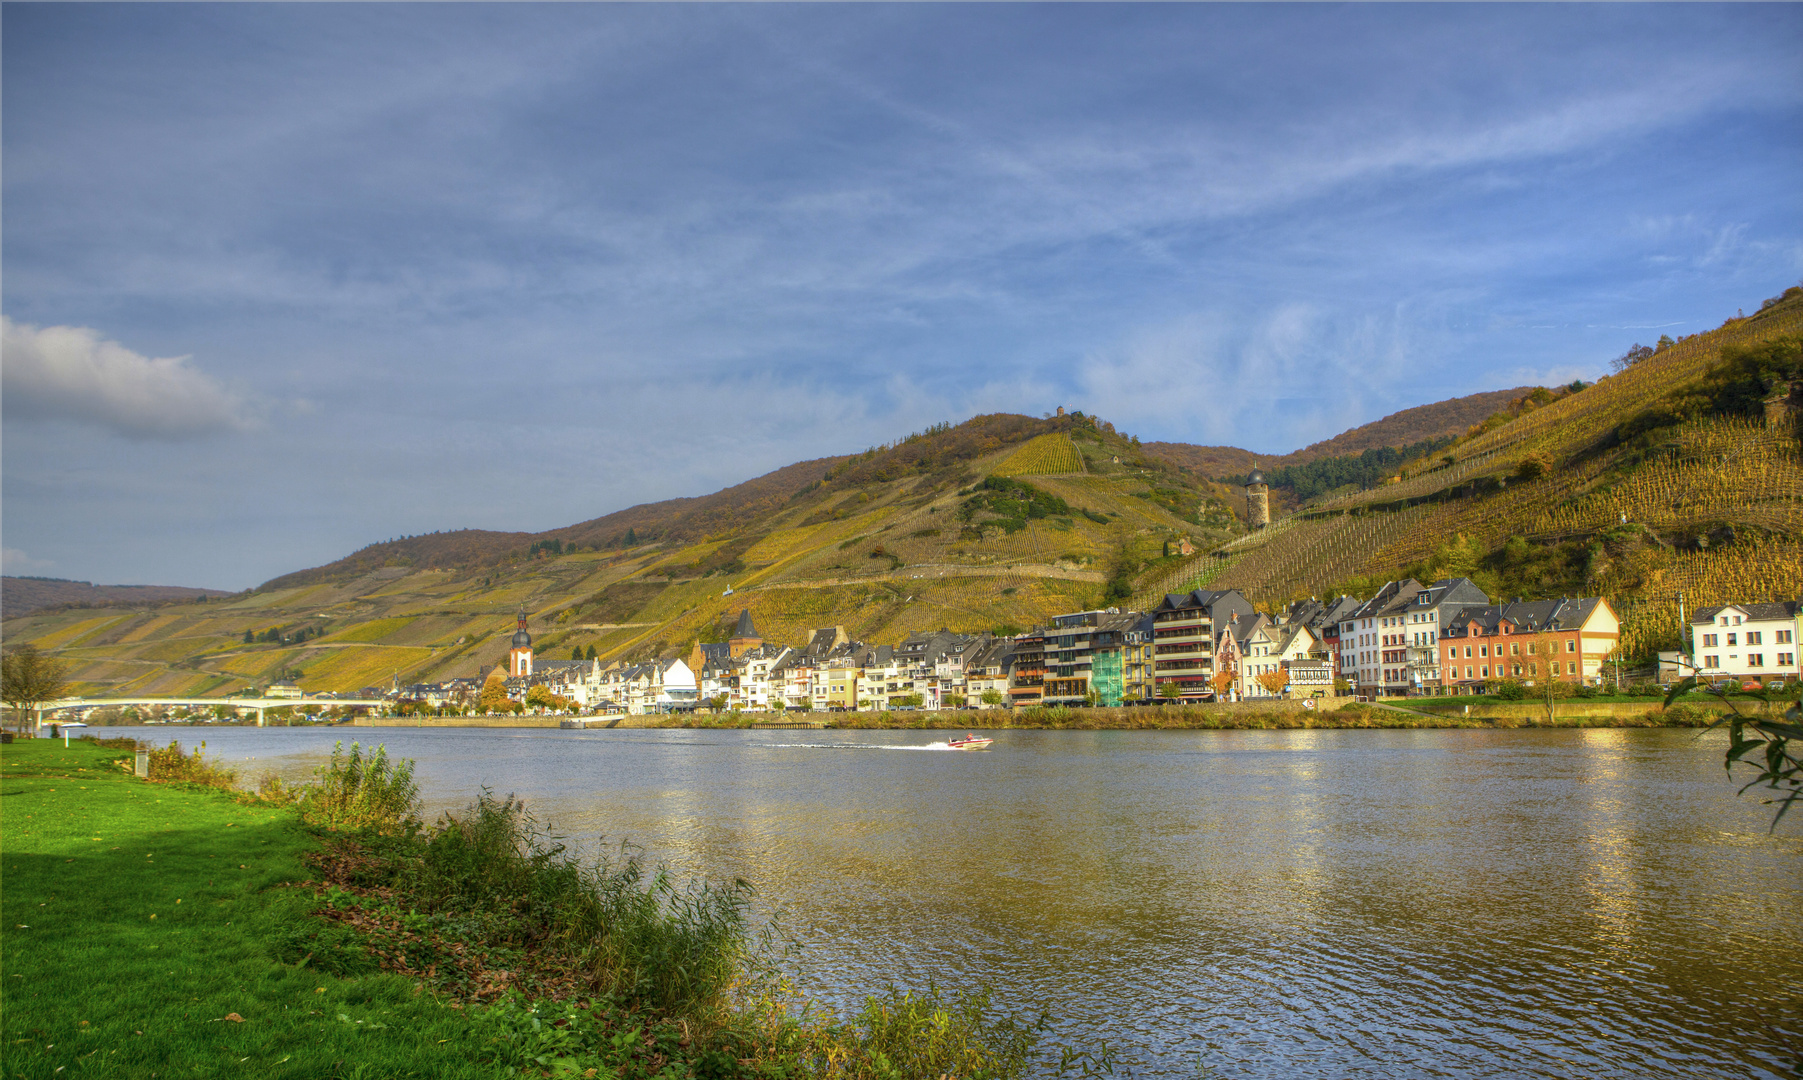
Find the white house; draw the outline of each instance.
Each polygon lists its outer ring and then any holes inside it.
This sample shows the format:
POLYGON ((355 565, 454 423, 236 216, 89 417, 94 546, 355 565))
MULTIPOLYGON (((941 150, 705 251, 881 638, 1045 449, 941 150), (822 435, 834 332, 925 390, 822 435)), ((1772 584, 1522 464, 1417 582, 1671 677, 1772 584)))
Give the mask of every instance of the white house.
POLYGON ((1712 679, 1720 677, 1766 682, 1799 678, 1798 637, 1803 631, 1803 601, 1781 601, 1766 603, 1745 603, 1699 609, 1691 619, 1691 651, 1699 679, 1712 679))
POLYGON ((1265 688, 1259 679, 1260 675, 1289 670, 1292 663, 1309 660, 1320 643, 1314 634, 1305 624, 1297 623, 1281 626, 1262 621, 1240 644, 1239 691, 1242 698, 1282 696, 1265 688))

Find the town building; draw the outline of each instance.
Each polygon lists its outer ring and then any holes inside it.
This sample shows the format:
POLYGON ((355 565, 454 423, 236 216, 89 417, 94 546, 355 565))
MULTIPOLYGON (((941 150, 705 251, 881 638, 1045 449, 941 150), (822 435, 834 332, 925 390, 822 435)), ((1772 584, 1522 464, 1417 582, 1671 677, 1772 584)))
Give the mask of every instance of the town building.
POLYGON ((1691 619, 1691 653, 1698 677, 1707 680, 1725 678, 1764 684, 1774 681, 1797 679, 1803 672, 1798 659, 1798 638, 1803 632, 1803 601, 1778 601, 1761 603, 1748 602, 1698 609, 1691 619))
POLYGON ((1239 590, 1214 590, 1198 589, 1188 593, 1166 595, 1152 610, 1155 696, 1164 699, 1199 701, 1214 697, 1215 656, 1219 630, 1237 618, 1250 618, 1257 613, 1239 590))
POLYGON ((1596 597, 1502 604, 1464 608, 1443 628, 1439 645, 1444 687, 1455 692, 1477 692, 1486 682, 1508 678, 1534 683, 1547 677, 1594 684, 1601 682, 1605 660, 1614 652, 1619 639, 1619 621, 1606 599, 1596 597))

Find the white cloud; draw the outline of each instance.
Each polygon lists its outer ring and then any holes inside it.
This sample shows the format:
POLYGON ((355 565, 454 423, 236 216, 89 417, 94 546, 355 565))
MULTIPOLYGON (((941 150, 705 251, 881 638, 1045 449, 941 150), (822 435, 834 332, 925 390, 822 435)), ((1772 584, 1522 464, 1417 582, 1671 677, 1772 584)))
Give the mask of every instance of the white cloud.
POLYGON ((54 562, 29 556, 25 551, 10 547, 2 547, 0 551, 0 570, 7 574, 32 574, 53 568, 54 562))
POLYGON ((1233 444, 1268 453, 1286 453, 1318 438, 1321 432, 1337 432, 1371 418, 1367 391, 1386 385, 1405 370, 1407 348, 1396 326, 1359 320, 1344 326, 1308 304, 1281 304, 1243 328, 1218 314, 1196 315, 1138 333, 1120 345, 1085 356, 1077 372, 1084 407, 1129 429, 1151 429, 1161 437, 1208 444, 1233 444))
POLYGON ((5 416, 20 420, 58 419, 93 425, 133 439, 179 440, 205 436, 223 430, 245 430, 254 424, 256 406, 189 363, 190 357, 151 358, 138 354, 88 328, 64 326, 38 327, 0 316, 0 387, 3 391, 5 416))

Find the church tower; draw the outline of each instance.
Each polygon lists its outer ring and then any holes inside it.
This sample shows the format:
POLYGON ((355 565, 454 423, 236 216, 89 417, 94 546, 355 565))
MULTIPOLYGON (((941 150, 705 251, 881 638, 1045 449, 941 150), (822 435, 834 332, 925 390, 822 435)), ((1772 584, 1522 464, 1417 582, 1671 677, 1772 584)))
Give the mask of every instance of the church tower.
POLYGON ((758 633, 748 609, 742 609, 734 634, 729 640, 729 655, 734 659, 762 644, 762 638, 758 633))
POLYGON ((1246 488, 1247 508, 1247 521, 1252 528, 1263 528, 1270 523, 1268 495, 1268 487, 1261 472, 1255 469, 1248 478, 1246 488))
POLYGON ((512 637, 509 655, 509 674, 514 677, 531 677, 533 670, 532 638, 527 628, 527 616, 523 609, 519 613, 516 632, 512 637))

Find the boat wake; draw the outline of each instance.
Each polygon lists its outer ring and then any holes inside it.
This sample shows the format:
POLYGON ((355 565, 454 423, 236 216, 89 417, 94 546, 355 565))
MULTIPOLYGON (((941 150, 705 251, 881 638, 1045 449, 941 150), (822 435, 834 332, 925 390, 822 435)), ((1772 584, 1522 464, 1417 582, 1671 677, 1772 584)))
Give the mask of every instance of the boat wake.
POLYGON ((762 744, 767 748, 791 748, 853 750, 945 751, 949 751, 953 749, 946 741, 939 741, 926 744, 873 744, 851 743, 772 743, 762 744))

